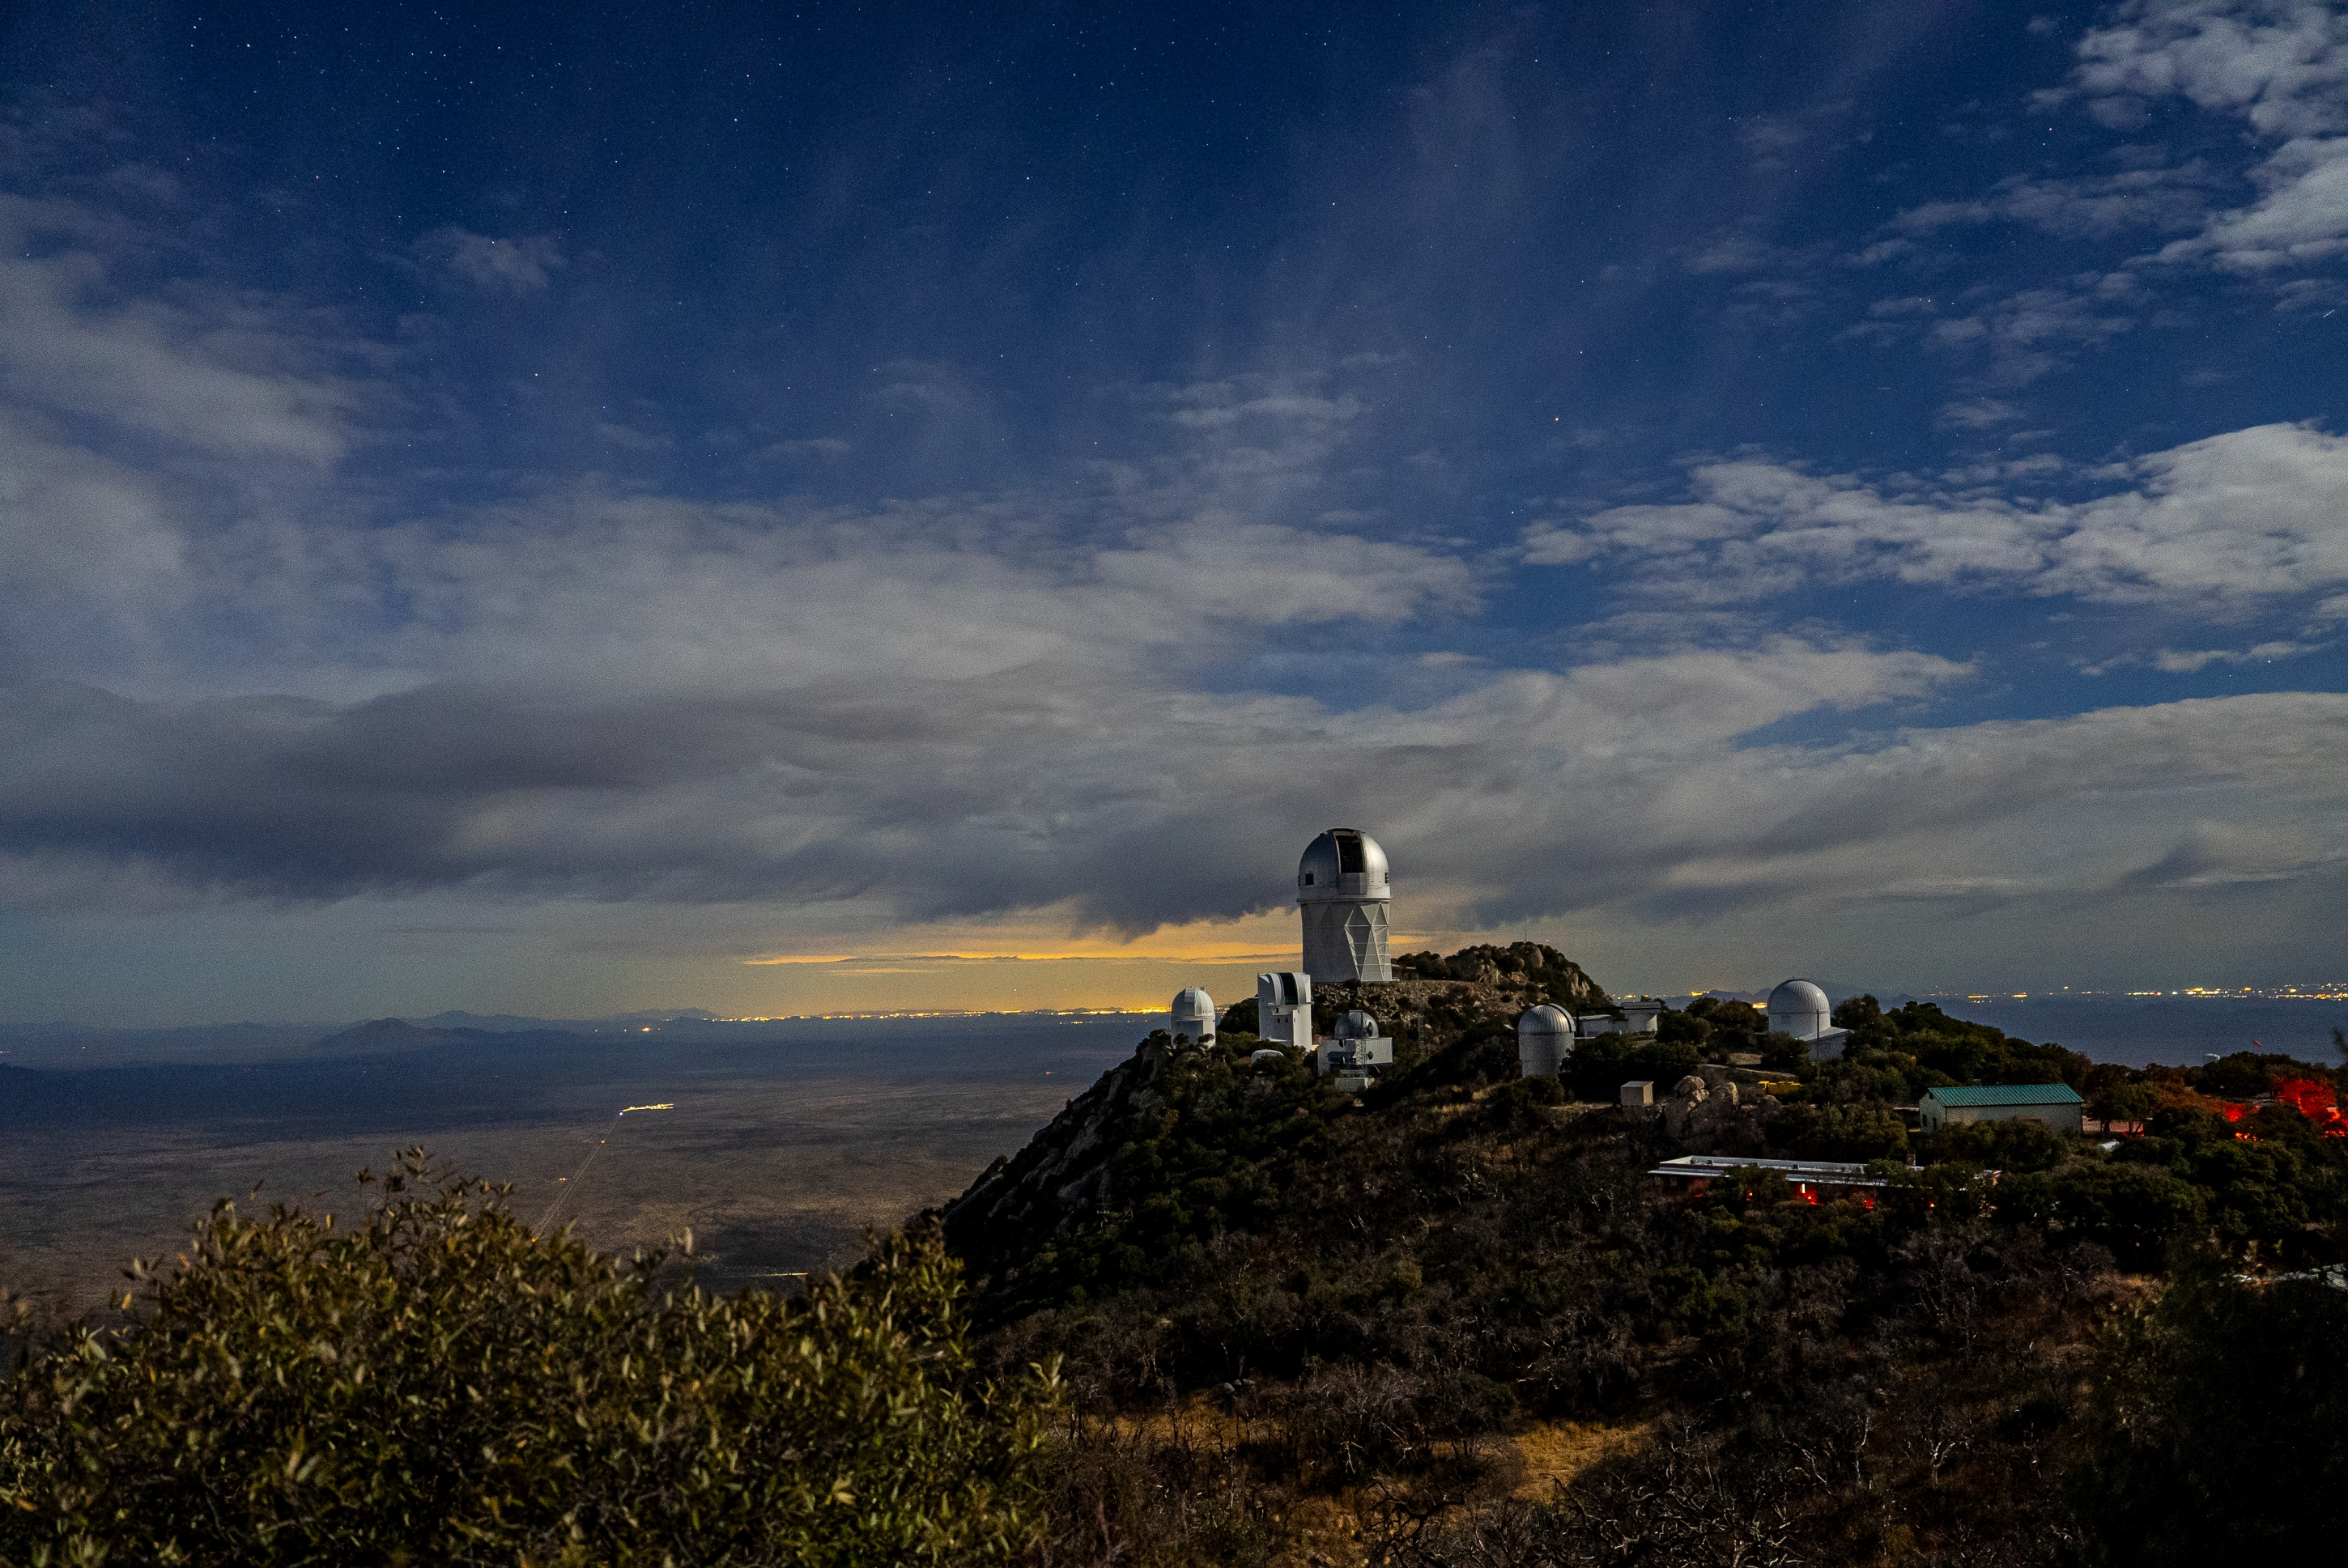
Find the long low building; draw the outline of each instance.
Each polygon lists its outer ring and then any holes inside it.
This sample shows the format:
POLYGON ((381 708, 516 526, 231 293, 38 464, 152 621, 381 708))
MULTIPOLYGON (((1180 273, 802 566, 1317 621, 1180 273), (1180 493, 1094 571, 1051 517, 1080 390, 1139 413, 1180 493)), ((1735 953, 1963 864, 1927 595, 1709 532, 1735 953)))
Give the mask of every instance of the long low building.
POLYGON ((1823 1192, 1838 1195, 1861 1195, 1872 1205, 1872 1191, 1888 1186, 1888 1182, 1868 1163, 1769 1159, 1720 1155, 1686 1155, 1665 1161, 1647 1173, 1652 1176, 1682 1183, 1689 1189, 1699 1190, 1712 1180, 1730 1177, 1754 1167, 1786 1179, 1800 1195, 1815 1203, 1823 1192))
POLYGON ((2083 1132, 2084 1102, 2079 1094, 2065 1084, 2045 1084, 1935 1087, 1927 1091, 1918 1104, 1921 1129, 1930 1132, 1950 1125, 1999 1120, 2034 1119, 2056 1131, 2083 1132))

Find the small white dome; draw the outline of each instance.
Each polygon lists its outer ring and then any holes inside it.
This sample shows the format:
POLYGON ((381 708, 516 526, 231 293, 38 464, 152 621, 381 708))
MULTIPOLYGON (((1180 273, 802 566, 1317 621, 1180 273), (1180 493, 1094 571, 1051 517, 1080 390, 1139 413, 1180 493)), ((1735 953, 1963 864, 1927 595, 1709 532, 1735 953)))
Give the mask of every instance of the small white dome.
POLYGON ((1354 1009, 1344 1014, 1337 1020, 1334 1030, 1334 1038, 1341 1040, 1365 1040, 1376 1038, 1379 1034, 1378 1021, 1365 1010, 1354 1009))
POLYGON ((1189 1036, 1195 1040, 1204 1040, 1215 1038, 1216 1011, 1210 996, 1200 988, 1189 987, 1177 993, 1169 1007, 1173 1032, 1189 1036))
POLYGON ((1771 992, 1766 1008, 1769 1027, 1773 1032, 1782 1032, 1800 1040, 1813 1040, 1831 1027, 1831 1007, 1823 989, 1807 979, 1791 979, 1781 983, 1771 992))
POLYGON ((1296 885, 1301 901, 1314 902, 1334 898, 1389 898, 1389 864, 1385 852, 1375 840, 1360 829, 1341 827, 1329 829, 1311 842, 1300 861, 1296 885))
POLYGON ((1265 1048, 1251 1052, 1250 1060, 1251 1065, 1259 1066, 1271 1062, 1281 1062, 1288 1060, 1286 1053, 1276 1049, 1265 1048))

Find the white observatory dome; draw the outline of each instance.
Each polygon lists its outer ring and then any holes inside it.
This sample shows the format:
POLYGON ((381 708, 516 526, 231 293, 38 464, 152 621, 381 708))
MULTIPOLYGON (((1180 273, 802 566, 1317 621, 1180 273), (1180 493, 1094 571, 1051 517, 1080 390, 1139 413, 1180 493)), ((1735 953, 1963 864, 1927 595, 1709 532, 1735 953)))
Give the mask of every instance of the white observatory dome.
POLYGON ((1553 1004, 1542 1004, 1526 1011, 1517 1024, 1522 1077, 1556 1076, 1570 1055, 1577 1025, 1573 1016, 1553 1004))
POLYGON ((1359 829, 1341 827, 1329 829, 1310 843, 1300 862, 1297 881, 1300 902, 1390 898, 1388 857, 1375 840, 1359 829))
POLYGON ((1809 980, 1793 978, 1779 984, 1771 993, 1766 1007, 1768 1025, 1772 1032, 1783 1032, 1797 1040, 1813 1040, 1831 1028, 1831 1007, 1823 989, 1809 980))
POLYGON ((1216 1013, 1210 995, 1200 988, 1190 986, 1177 993, 1170 1005, 1172 1032, 1200 1042, 1210 1041, 1216 1038, 1216 1013))
POLYGON ((1334 1038, 1341 1040, 1372 1040, 1379 1037, 1378 1021, 1365 1010, 1354 1009, 1341 1016, 1334 1026, 1334 1038))

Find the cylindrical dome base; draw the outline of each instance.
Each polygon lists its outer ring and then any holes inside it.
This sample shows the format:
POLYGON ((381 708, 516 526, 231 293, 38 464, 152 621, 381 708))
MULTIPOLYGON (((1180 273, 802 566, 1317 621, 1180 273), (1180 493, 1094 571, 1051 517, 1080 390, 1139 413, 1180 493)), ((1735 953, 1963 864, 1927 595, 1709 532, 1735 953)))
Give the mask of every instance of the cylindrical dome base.
POLYGON ((1332 900, 1303 903, 1300 907, 1303 919, 1303 966, 1316 984, 1346 980, 1389 981, 1393 979, 1389 950, 1387 902, 1381 900, 1332 900))
POLYGON ((1552 1004, 1544 1004, 1529 1010, 1518 1022, 1521 1077, 1558 1076, 1570 1058, 1575 1042, 1576 1021, 1572 1016, 1552 1004))

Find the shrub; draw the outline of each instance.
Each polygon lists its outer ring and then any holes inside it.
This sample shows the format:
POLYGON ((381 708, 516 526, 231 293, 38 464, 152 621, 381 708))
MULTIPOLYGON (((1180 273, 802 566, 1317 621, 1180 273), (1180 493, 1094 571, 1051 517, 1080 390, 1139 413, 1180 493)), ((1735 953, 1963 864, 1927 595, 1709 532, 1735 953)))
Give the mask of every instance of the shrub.
POLYGON ((145 1278, 135 1324, 117 1332, 84 1325, 50 1344, 0 1389, 0 1561, 35 1563, 114 1561, 226 1565, 335 1562, 839 1563, 964 1561, 1016 1555, 1032 1535, 1035 1418, 1051 1379, 1005 1391, 975 1380, 956 1308, 959 1270, 932 1234, 888 1237, 853 1276, 818 1276, 801 1298, 654 1291, 655 1257, 622 1267, 563 1235, 540 1242, 505 1211, 502 1189, 457 1181, 412 1151, 355 1225, 283 1205, 255 1220, 218 1205, 173 1275, 145 1278))
POLYGON ((2024 1117, 1955 1123, 1919 1138, 1921 1152, 1926 1163, 1962 1163, 2006 1172, 2036 1172, 2048 1170, 2081 1153, 2081 1141, 2051 1129, 2036 1119, 2024 1117))
POLYGON ((2151 1309, 2127 1316, 2108 1334, 2097 1371, 2110 1410, 2097 1426, 2103 1450, 2080 1480, 2090 1526, 2090 1561, 2148 1565, 2320 1560, 2336 1548, 2338 1501, 2348 1487, 2348 1293, 2312 1278, 2258 1285, 2239 1281, 2205 1260, 2183 1272, 2151 1309))
POLYGON ((1834 1161, 1905 1160, 1909 1147, 1909 1132, 1898 1112, 1880 1103, 1861 1102, 1840 1104, 1791 1104, 1787 1107, 1784 1122, 1773 1136, 1800 1158, 1834 1161))
POLYGON ((1686 1040, 1663 1040, 1658 1038, 1610 1033, 1576 1046, 1567 1068, 1579 1099, 1609 1102, 1618 1097, 1622 1082, 1642 1080, 1653 1081, 1665 1090, 1696 1068, 1702 1057, 1696 1046, 1686 1040))

